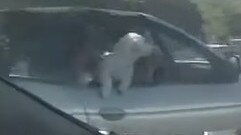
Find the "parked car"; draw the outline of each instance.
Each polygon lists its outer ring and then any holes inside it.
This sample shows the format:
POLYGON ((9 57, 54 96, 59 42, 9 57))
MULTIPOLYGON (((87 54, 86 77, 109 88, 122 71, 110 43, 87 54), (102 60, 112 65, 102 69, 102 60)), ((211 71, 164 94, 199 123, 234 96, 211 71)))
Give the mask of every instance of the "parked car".
MULTIPOLYGON (((19 75, 16 73, 9 72, 10 76, 9 80, 15 84, 46 101, 55 107, 103 131, 103 133, 109 133, 105 131, 114 131, 120 134, 148 134, 152 135, 167 134, 183 134, 187 135, 200 134, 205 131, 214 131, 222 129, 239 128, 241 124, 240 109, 241 111, 239 72, 235 64, 227 59, 220 57, 211 51, 204 43, 180 29, 155 17, 143 13, 100 9, 84 8, 58 7, 53 8, 29 8, 14 10, 4 10, 0 14, 6 20, 0 25, 4 32, 10 39, 9 45, 11 50, 11 63, 10 67, 14 67, 19 61, 23 62, 20 67, 24 68, 24 72, 29 68, 29 74, 19 75), (85 53, 81 49, 94 49, 98 52, 111 51, 113 45, 117 40, 128 32, 142 32, 146 30, 150 31, 154 44, 158 45, 163 52, 164 66, 157 68, 154 78, 156 84, 144 86, 132 86, 125 95, 121 95, 114 91, 109 98, 103 99, 98 95, 99 87, 84 87, 62 83, 64 82, 73 81, 71 74, 72 68, 72 61, 75 53, 85 53)), ((142 75, 145 74, 145 70, 136 74, 142 75)))
POLYGON ((236 45, 240 46, 241 44, 241 39, 239 38, 232 38, 234 39, 230 39, 230 44, 232 45, 236 45))

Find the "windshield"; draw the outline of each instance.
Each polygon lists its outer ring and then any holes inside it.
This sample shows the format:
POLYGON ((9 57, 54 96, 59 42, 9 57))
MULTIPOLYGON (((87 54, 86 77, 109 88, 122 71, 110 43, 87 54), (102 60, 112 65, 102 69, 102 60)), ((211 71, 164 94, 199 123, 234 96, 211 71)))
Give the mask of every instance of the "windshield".
MULTIPOLYGON (((192 108, 204 108, 233 103, 241 103, 241 98, 237 97, 241 85, 240 80, 240 64, 241 46, 237 44, 241 35, 241 29, 240 25, 241 19, 240 0, 227 1, 223 0, 201 0, 176 0, 172 1, 164 0, 86 0, 36 1, 30 1, 19 2, 1 2, 0 19, 0 76, 5 79, 25 89, 29 92, 41 98, 52 105, 76 118, 102 130, 113 131, 123 134, 131 133, 135 134, 144 133, 153 135, 161 133, 157 125, 163 120, 163 112, 178 110, 184 110, 192 108), (140 123, 149 124, 150 129, 140 123), (221 95, 218 98, 212 95, 221 95), (138 117, 143 114, 143 119, 138 117), (154 120, 154 113, 157 118, 154 120)), ((163 133, 172 134, 170 130, 175 128, 164 123, 162 127, 164 128, 163 133)), ((202 128, 203 131, 211 129, 202 128)))

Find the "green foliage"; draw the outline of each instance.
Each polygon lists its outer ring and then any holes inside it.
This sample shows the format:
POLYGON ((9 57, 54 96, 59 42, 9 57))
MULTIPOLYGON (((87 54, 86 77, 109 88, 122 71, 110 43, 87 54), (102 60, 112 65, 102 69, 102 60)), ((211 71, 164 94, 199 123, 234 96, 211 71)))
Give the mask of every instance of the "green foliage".
POLYGON ((237 34, 241 35, 241 33, 236 32, 241 30, 237 30, 237 29, 241 29, 239 25, 234 22, 240 22, 241 19, 233 16, 237 16, 237 14, 241 14, 241 0, 190 0, 193 2, 197 4, 200 11, 202 15, 204 22, 203 28, 206 34, 207 39, 208 38, 213 37, 215 36, 218 41, 225 41, 231 37, 231 36, 235 36, 237 34))

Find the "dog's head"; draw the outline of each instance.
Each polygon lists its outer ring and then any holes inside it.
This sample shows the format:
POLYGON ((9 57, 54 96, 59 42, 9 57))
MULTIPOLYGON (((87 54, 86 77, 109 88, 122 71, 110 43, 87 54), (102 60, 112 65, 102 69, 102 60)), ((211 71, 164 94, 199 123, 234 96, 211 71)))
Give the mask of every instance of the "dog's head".
POLYGON ((149 42, 149 40, 148 40, 144 37, 140 35, 133 33, 129 33, 129 35, 132 39, 133 37, 133 43, 131 47, 131 52, 138 57, 138 58, 147 56, 152 55, 158 55, 162 53, 162 52, 159 47, 153 44, 153 42, 149 42))
POLYGON ((127 34, 119 40, 119 41, 114 47, 114 53, 121 54, 121 55, 129 57, 131 59, 136 60, 142 57, 149 56, 149 55, 161 53, 161 51, 159 47, 153 44, 153 42, 149 42, 145 37, 136 33, 129 33, 127 34))

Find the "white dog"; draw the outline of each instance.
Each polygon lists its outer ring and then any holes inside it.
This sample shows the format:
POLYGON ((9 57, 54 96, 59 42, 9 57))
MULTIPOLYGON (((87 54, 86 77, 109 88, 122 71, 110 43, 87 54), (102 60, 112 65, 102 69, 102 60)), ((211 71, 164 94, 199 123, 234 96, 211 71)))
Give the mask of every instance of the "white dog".
POLYGON ((113 49, 113 53, 106 53, 103 58, 103 60, 100 64, 100 81, 102 85, 102 95, 105 99, 109 95, 112 89, 112 85, 113 79, 114 79, 120 82, 118 89, 123 93, 124 92, 128 89, 132 82, 133 73, 133 69, 135 61, 142 57, 148 56, 160 49, 158 47, 148 43, 144 37, 135 33, 128 33, 118 41, 115 45, 113 49))

